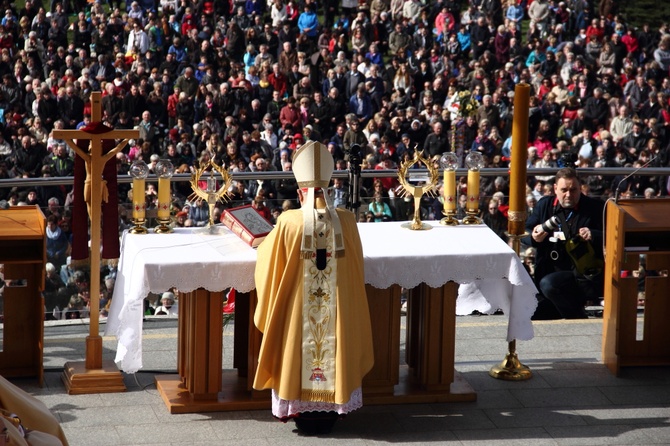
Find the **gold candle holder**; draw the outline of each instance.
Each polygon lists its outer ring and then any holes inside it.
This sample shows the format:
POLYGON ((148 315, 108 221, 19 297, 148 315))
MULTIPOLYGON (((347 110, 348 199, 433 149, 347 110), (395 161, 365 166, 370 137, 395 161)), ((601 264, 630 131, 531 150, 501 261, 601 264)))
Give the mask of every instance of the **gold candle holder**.
MULTIPOLYGON (((520 381, 532 378, 532 372, 529 367, 523 364, 519 359, 516 350, 516 340, 513 340, 508 343, 508 352, 502 362, 498 365, 492 367, 489 371, 489 375, 494 378, 510 381, 520 381)), ((518 257, 521 249, 521 239, 529 235, 527 232, 519 234, 512 234, 508 232, 505 234, 510 237, 512 241, 512 248, 518 257)), ((522 217, 525 223, 525 211, 522 217)))
POLYGON ((440 166, 444 169, 443 194, 444 201, 443 208, 443 214, 446 217, 440 220, 440 224, 445 225, 454 226, 460 224, 456 218, 456 204, 457 200, 456 183, 456 169, 458 165, 458 158, 456 154, 452 152, 445 152, 440 159, 440 166))
POLYGON ((135 234, 145 234, 149 232, 145 226, 146 221, 146 209, 145 186, 145 181, 149 172, 148 166, 143 160, 139 159, 132 164, 129 171, 130 176, 133 178, 133 198, 132 221, 135 226, 129 230, 130 233, 135 234))
POLYGON ((480 171, 484 164, 483 155, 478 151, 471 151, 466 158, 466 164, 468 167, 467 198, 466 211, 466 216, 463 220, 463 224, 468 225, 482 224, 482 220, 479 217, 479 211, 480 171))
POLYGON ((401 196, 409 195, 413 197, 414 203, 414 213, 412 222, 402 224, 401 227, 413 230, 425 230, 432 229, 430 225, 422 223, 420 213, 420 204, 422 196, 425 194, 432 196, 436 196, 436 187, 439 177, 438 170, 431 161, 423 157, 423 152, 415 151, 413 159, 404 161, 398 169, 398 178, 402 189, 401 196), (422 163, 427 167, 428 175, 423 185, 414 185, 409 182, 407 178, 408 171, 415 163, 422 163))
POLYGON ((162 159, 157 162, 155 167, 155 171, 158 177, 158 199, 157 204, 158 208, 156 221, 160 224, 154 229, 154 233, 162 234, 174 232, 173 230, 169 225, 171 221, 170 216, 171 195, 170 180, 174 173, 174 167, 169 160, 162 159))
POLYGON ((209 220, 206 229, 212 234, 216 225, 213 219, 213 213, 216 203, 220 201, 228 201, 228 192, 232 183, 232 178, 226 170, 219 166, 212 160, 199 168, 192 174, 190 182, 193 193, 188 199, 202 200, 206 200, 209 208, 209 220), (200 186, 200 180, 203 174, 209 172, 206 184, 206 189, 203 190, 200 186), (217 182, 215 172, 219 173, 222 180, 221 185, 217 190, 216 186, 217 182))

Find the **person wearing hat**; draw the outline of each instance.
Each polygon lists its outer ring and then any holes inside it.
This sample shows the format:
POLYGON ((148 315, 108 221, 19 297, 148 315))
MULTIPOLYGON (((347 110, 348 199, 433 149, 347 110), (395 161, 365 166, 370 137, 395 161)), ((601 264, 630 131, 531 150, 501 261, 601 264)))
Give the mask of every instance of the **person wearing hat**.
POLYGON ((281 421, 295 420, 298 429, 309 435, 328 433, 338 417, 362 406, 361 382, 374 363, 370 317, 365 291, 362 248, 354 214, 346 210, 336 209, 326 191, 334 168, 333 158, 322 143, 308 141, 293 156, 293 169, 299 188, 300 210, 287 210, 280 215, 274 228, 258 248, 255 278, 258 301, 253 322, 264 335, 260 349, 258 366, 253 386, 257 390, 272 389, 272 414, 281 421))
POLYGON ((162 294, 161 299, 161 305, 156 308, 154 315, 164 315, 168 316, 177 317, 178 315, 178 308, 175 302, 175 297, 173 292, 167 291, 162 294))

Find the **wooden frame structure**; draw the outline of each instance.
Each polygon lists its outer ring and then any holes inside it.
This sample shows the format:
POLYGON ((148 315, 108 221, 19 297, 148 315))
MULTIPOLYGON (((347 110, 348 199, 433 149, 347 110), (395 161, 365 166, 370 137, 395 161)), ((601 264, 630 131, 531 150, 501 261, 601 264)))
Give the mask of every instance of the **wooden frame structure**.
POLYGON ((622 200, 608 203, 606 214, 605 294, 602 351, 603 361, 613 374, 619 375, 621 367, 670 365, 670 326, 667 322, 670 318, 670 301, 667 296, 670 285, 670 223, 668 219, 670 212, 670 199, 652 199, 648 200, 622 200), (646 261, 645 269, 656 273, 643 278, 645 296, 643 321, 638 321, 638 288, 640 279, 634 272, 639 270, 642 259, 646 261))

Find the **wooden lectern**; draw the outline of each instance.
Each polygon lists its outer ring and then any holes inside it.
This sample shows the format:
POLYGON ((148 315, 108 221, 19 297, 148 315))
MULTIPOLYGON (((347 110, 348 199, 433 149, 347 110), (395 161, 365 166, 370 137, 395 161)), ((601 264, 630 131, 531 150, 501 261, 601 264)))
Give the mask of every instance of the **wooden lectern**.
POLYGON ((43 383, 43 362, 44 304, 42 294, 45 282, 46 250, 46 219, 38 206, 22 206, 0 211, 0 264, 4 264, 4 326, 2 344, 0 355, 0 374, 5 377, 15 377, 36 376, 41 387, 43 383))
POLYGON ((667 291, 670 287, 670 219, 670 199, 640 199, 609 202, 607 206, 604 307, 602 359, 613 374, 618 375, 621 367, 670 365, 670 323, 670 302, 667 291), (645 303, 643 320, 638 321, 638 287, 640 279, 632 274, 640 268, 641 255, 646 256, 646 271, 656 271, 656 275, 647 275, 644 279, 645 303), (638 331, 638 324, 642 325, 638 331))

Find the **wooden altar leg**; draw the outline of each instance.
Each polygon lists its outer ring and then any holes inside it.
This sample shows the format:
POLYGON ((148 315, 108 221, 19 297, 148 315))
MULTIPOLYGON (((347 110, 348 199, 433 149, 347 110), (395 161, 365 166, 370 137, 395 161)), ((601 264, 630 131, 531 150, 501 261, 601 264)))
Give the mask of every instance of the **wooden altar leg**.
MULTIPOLYGON (((246 326, 250 317, 253 322, 253 314, 248 307, 250 303, 250 294, 239 295, 236 304, 236 323, 245 326, 240 329, 240 339, 235 339, 235 361, 244 363, 239 365, 242 370, 239 374, 234 370, 222 370, 223 328, 223 292, 213 293, 201 288, 193 292, 180 294, 179 303, 178 375, 160 375, 155 378, 158 390, 170 413, 183 413, 270 409, 269 392, 251 394, 247 388, 250 382, 245 375, 254 376, 255 370, 250 359, 245 356, 247 345, 254 346, 256 341, 248 341, 247 336, 256 335, 254 325, 246 326)), ((254 358, 257 358, 258 344, 254 358)), ((251 293, 254 299, 256 293, 251 293)))
MULTIPOLYGON (((364 404, 392 404, 454 402, 472 401, 476 400, 476 394, 469 384, 454 371, 455 337, 455 304, 459 285, 451 282, 439 288, 431 288, 423 284, 409 292, 407 320, 406 354, 407 366, 400 366, 396 363, 399 356, 399 332, 390 339, 389 333, 378 328, 385 325, 378 320, 387 315, 397 321, 401 320, 399 311, 395 311, 396 305, 399 310, 399 294, 394 293, 394 287, 384 290, 373 289, 373 294, 369 294, 373 326, 373 338, 376 362, 379 355, 391 355, 394 348, 396 368, 393 372, 397 383, 392 394, 384 393, 374 394, 364 385, 364 404), (383 309, 384 302, 393 303, 391 311, 381 312, 379 306, 383 309)), ((383 369, 391 366, 391 361, 387 358, 381 358, 381 364, 375 364, 374 372, 379 366, 383 369)), ((393 327, 394 322, 390 321, 387 327, 393 327)))
POLYGON ((449 390, 454 378, 456 296, 458 291, 458 284, 450 282, 440 288, 431 288, 424 284, 420 285, 421 291, 420 308, 419 337, 420 335, 417 369, 417 377, 421 386, 429 391, 440 390, 449 390))
MULTIPOLYGON (((242 293, 236 292, 235 311, 234 338, 233 361, 233 366, 238 372, 238 376, 246 378, 249 374, 249 365, 247 360, 248 354, 248 349, 250 332, 255 328, 253 322, 253 313, 250 312, 250 305, 251 293, 242 293)), ((252 375, 255 371, 253 368, 252 375)), ((255 297, 255 291, 253 293, 255 297)))
POLYGON ((179 413, 186 404, 190 412, 197 411, 209 402, 217 402, 222 385, 222 308, 223 294, 219 292, 212 292, 202 289, 187 293, 180 293, 179 299, 178 358, 177 363, 178 375, 156 376, 156 382, 158 390, 171 413, 179 413))
POLYGON ((374 368, 363 378, 363 391, 365 396, 380 394, 394 395, 394 387, 398 382, 399 376, 400 308, 400 297, 401 289, 398 284, 384 290, 375 288, 370 285, 366 285, 366 292, 371 316, 372 334, 374 342, 374 368))

